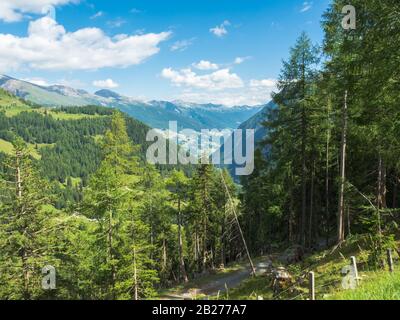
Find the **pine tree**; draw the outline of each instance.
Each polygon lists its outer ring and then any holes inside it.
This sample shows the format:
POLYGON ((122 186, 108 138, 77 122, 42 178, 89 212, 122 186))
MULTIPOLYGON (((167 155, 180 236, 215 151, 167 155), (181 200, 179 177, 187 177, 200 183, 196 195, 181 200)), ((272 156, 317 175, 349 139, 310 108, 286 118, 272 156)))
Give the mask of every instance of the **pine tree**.
POLYGON ((300 243, 304 246, 306 242, 307 194, 308 179, 306 178, 311 169, 307 166, 309 159, 308 152, 310 129, 310 99, 315 89, 315 81, 317 73, 317 65, 319 61, 317 47, 311 44, 310 38, 303 32, 295 45, 291 50, 291 55, 288 61, 284 62, 278 85, 279 93, 274 95, 274 100, 278 105, 277 120, 271 125, 280 128, 271 135, 278 139, 278 134, 285 134, 290 136, 291 141, 299 141, 300 145, 295 147, 300 155, 300 164, 294 163, 294 165, 300 167, 301 185, 301 209, 299 237, 300 243))
MULTIPOLYGON (((129 296, 128 292, 134 292, 133 298, 139 299, 139 281, 143 280, 138 273, 138 269, 147 266, 143 261, 150 258, 139 249, 142 243, 141 235, 145 233, 146 227, 138 217, 137 209, 133 205, 139 193, 137 185, 140 180, 138 176, 139 165, 127 133, 124 119, 120 113, 116 112, 113 116, 110 130, 106 132, 103 144, 104 158, 97 172, 93 175, 85 192, 85 210, 88 217, 96 220, 98 224, 96 232, 97 238, 95 250, 96 254, 93 264, 98 270, 96 274, 100 297, 108 299, 125 298, 129 296), (126 270, 133 270, 133 275, 127 281, 126 276, 131 274, 126 270), (127 283, 131 283, 131 287, 127 287, 127 283)), ((145 274, 142 269, 140 274, 145 274)))
POLYGON ((45 205, 49 203, 47 183, 41 179, 30 158, 26 145, 20 138, 14 142, 14 154, 8 159, 8 170, 3 181, 2 198, 0 209, 0 278, 3 284, 0 289, 0 298, 5 299, 37 299, 46 295, 41 286, 42 268, 48 265, 57 266, 57 260, 52 255, 53 250, 49 235, 51 230, 50 224, 51 214, 46 212, 45 205))
POLYGON ((188 278, 185 265, 185 256, 183 244, 183 223, 184 219, 183 214, 183 207, 188 198, 188 194, 189 180, 182 171, 178 171, 174 170, 171 174, 167 182, 167 185, 172 195, 172 199, 176 207, 176 220, 178 227, 178 237, 177 241, 179 250, 179 266, 180 276, 186 284, 188 282, 188 278))

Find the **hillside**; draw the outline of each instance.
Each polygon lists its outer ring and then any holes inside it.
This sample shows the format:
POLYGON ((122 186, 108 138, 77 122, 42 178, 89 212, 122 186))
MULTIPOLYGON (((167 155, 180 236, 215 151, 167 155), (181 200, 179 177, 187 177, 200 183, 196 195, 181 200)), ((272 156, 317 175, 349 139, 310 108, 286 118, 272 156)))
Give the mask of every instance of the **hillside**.
MULTIPOLYGON (((108 108, 96 106, 62 109, 55 108, 51 109, 42 108, 38 106, 31 106, 13 95, 0 89, 0 153, 13 154, 12 142, 16 137, 20 137, 27 143, 30 154, 38 163, 43 175, 51 182, 57 181, 65 185, 71 179, 77 179, 85 185, 89 176, 97 169, 102 157, 100 141, 105 132, 109 127, 113 111, 108 108)), ((133 144, 141 146, 139 157, 144 158, 146 144, 145 137, 149 127, 142 123, 128 116, 125 116, 128 134, 133 144)), ((57 190, 62 193, 58 202, 58 207, 62 207, 68 199, 72 201, 71 197, 79 191, 69 185, 69 190, 57 190)), ((4 172, 3 162, 0 167, 0 172, 4 172)))
MULTIPOLYGON (((290 249, 271 253, 268 257, 270 261, 268 269, 254 278, 249 278, 240 285, 230 290, 228 294, 222 292, 221 297, 232 299, 256 300, 261 297, 266 300, 309 300, 309 272, 313 271, 315 275, 315 288, 316 300, 399 300, 400 277, 397 252, 393 249, 394 273, 389 272, 386 255, 379 255, 379 266, 374 263, 377 252, 373 247, 372 239, 365 235, 351 236, 340 247, 332 247, 308 254, 299 262, 291 260, 288 264, 287 259, 293 257, 290 249), (354 255, 356 261, 359 278, 358 285, 349 278, 343 273, 343 269, 351 264, 351 259, 354 255), (273 278, 279 267, 284 269, 290 277, 274 290, 273 278)), ((398 248, 398 241, 387 245, 392 248, 398 248)))
POLYGON ((0 111, 4 112, 9 116, 17 114, 20 112, 30 110, 31 106, 26 102, 10 93, 0 88, 0 111))
POLYGON ((198 131, 202 129, 232 129, 236 128, 244 121, 251 117, 262 109, 262 106, 254 107, 245 106, 227 107, 221 105, 188 103, 180 101, 171 102, 163 101, 142 101, 130 98, 109 90, 104 89, 91 94, 83 90, 80 90, 61 85, 41 86, 0 74, 0 87, 17 96, 31 102, 47 107, 74 106, 96 105, 114 108, 118 109, 128 114, 134 118, 154 128, 166 129, 169 125, 169 121, 177 121, 179 129, 189 128, 198 131))
POLYGON ((271 100, 267 105, 263 107, 263 109, 242 123, 239 127, 239 129, 254 129, 255 131, 255 140, 256 144, 258 143, 266 137, 268 133, 267 129, 263 124, 264 122, 268 120, 268 114, 269 112, 277 107, 275 103, 271 100))
MULTIPOLYGON (((250 118, 244 122, 239 125, 238 129, 241 129, 243 133, 242 148, 242 153, 245 154, 246 148, 246 141, 244 133, 248 129, 254 129, 254 143, 255 149, 263 148, 260 144, 264 139, 268 137, 268 132, 267 128, 262 124, 268 120, 268 115, 270 111, 276 108, 276 104, 272 101, 271 101, 266 105, 258 112, 250 118)), ((225 150, 226 144, 231 144, 233 148, 232 151, 236 148, 240 149, 240 146, 237 141, 234 141, 233 135, 227 140, 225 145, 223 144, 220 149, 215 152, 221 153, 222 163, 219 167, 225 167, 229 170, 230 174, 234 177, 236 182, 240 182, 240 176, 236 176, 236 169, 243 166, 238 165, 234 160, 234 156, 231 154, 227 154, 227 158, 232 160, 232 164, 223 164, 225 156, 224 152, 225 150)), ((266 148, 262 151, 265 153, 266 148)))

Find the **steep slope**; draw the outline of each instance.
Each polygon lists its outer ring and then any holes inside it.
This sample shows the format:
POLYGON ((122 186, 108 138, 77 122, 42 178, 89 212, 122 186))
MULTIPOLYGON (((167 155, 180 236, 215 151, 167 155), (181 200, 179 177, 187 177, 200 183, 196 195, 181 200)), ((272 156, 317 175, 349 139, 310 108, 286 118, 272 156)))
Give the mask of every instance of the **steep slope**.
POLYGON ((32 107, 29 104, 6 91, 0 88, 0 112, 4 112, 8 115, 10 115, 18 113, 22 111, 28 110, 32 107))
POLYGON ((32 83, 6 76, 0 74, 0 87, 9 92, 19 97, 37 104, 54 107, 59 106, 81 106, 93 104, 100 104, 88 93, 81 90, 77 90, 63 86, 56 85, 58 86, 43 87, 32 83))
POLYGON ((266 128, 263 126, 263 122, 267 120, 268 112, 269 114, 270 110, 275 108, 276 104, 272 101, 271 100, 268 104, 263 107, 261 111, 260 111, 244 122, 239 126, 239 129, 254 129, 255 131, 255 140, 257 144, 259 142, 266 137, 268 133, 266 128))
MULTIPOLYGON (((27 143, 34 158, 40 159, 44 174, 51 180, 65 181, 67 177, 78 178, 85 178, 96 169, 101 159, 100 148, 98 144, 99 139, 109 127, 112 113, 111 109, 99 106, 71 107, 63 109, 56 108, 48 109, 37 106, 31 106, 15 96, 0 89, 0 153, 10 154, 13 148, 11 143, 16 136, 21 138, 27 143)), ((147 143, 145 138, 150 127, 126 115, 127 132, 134 144, 141 146, 140 157, 144 158, 147 143)))
MULTIPOLYGON (((260 148, 260 142, 267 137, 268 133, 267 129, 263 126, 263 122, 267 120, 268 113, 277 106, 273 101, 271 101, 263 107, 260 111, 247 120, 237 128, 243 130, 242 141, 243 143, 241 147, 235 139, 234 141, 233 134, 230 138, 226 143, 232 145, 232 151, 234 152, 235 149, 241 149, 243 155, 246 151, 246 144, 245 129, 255 129, 254 138, 255 149, 260 148)), ((215 152, 220 152, 222 162, 220 166, 223 167, 227 167, 231 174, 235 179, 237 181, 239 181, 239 177, 235 173, 237 168, 243 166, 239 166, 234 160, 234 156, 231 154, 227 154, 227 159, 232 159, 232 164, 224 165, 225 155, 225 149, 226 145, 222 145, 220 149, 215 152)), ((265 148, 264 152, 267 152, 265 148)))

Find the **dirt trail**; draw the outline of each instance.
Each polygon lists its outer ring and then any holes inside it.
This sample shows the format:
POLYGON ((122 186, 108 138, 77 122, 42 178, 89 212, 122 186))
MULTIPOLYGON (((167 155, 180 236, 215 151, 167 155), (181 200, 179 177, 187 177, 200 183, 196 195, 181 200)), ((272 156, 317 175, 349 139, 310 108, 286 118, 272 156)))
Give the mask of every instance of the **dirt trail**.
MULTIPOLYGON (((250 268, 249 267, 245 269, 239 270, 228 275, 223 275, 219 278, 211 281, 205 284, 201 285, 188 289, 186 289, 181 292, 177 293, 173 293, 161 296, 160 299, 167 300, 182 300, 186 299, 190 300, 195 298, 198 295, 214 296, 218 294, 219 291, 222 296, 225 292, 226 288, 231 289, 236 287, 240 285, 240 283, 251 276, 250 268)), ((272 262, 266 256, 262 261, 255 264, 256 272, 257 274, 261 274, 265 272, 271 263, 272 262)))

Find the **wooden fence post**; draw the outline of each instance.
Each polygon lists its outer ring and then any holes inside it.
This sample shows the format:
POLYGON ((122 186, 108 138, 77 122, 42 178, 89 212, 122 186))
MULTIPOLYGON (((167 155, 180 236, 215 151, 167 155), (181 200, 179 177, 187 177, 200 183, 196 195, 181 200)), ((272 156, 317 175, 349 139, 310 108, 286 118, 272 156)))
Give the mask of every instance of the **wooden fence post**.
POLYGON ((353 270, 353 275, 355 278, 356 285, 358 286, 359 282, 358 270, 357 267, 356 258, 357 257, 353 256, 351 258, 351 263, 353 270))
POLYGON ((391 273, 394 271, 393 261, 392 254, 392 249, 388 249, 387 252, 387 258, 388 262, 389 270, 391 273))
POLYGON ((315 276, 314 272, 310 272, 309 275, 309 299, 311 300, 315 300, 315 276))

